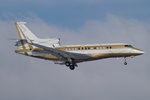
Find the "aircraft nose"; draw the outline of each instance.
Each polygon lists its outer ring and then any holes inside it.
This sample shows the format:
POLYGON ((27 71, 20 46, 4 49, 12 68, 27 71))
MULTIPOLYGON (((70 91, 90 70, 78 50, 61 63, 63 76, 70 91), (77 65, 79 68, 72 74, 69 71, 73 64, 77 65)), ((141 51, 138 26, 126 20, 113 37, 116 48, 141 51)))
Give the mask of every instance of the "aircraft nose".
POLYGON ((137 50, 137 53, 140 55, 144 54, 144 51, 142 50, 137 50))

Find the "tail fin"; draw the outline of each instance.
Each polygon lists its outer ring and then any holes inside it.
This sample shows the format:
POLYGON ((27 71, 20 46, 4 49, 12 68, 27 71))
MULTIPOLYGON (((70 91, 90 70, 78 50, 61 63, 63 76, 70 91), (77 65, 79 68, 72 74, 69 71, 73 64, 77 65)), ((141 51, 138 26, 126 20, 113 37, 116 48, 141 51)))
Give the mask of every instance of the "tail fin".
POLYGON ((24 39, 26 40, 26 37, 30 39, 31 40, 38 40, 38 37, 37 37, 25 26, 26 22, 17 22, 15 23, 18 34, 21 40, 24 39))
POLYGON ((34 47, 35 49, 35 47, 31 45, 30 41, 34 41, 41 44, 51 46, 59 46, 60 44, 60 39, 53 38, 41 39, 37 37, 25 26, 26 22, 17 22, 15 23, 18 34, 20 38, 20 40, 16 42, 16 46, 17 46, 21 49, 28 49, 32 50, 34 47))
POLYGON ((16 47, 17 46, 21 49, 28 49, 32 50, 33 48, 33 46, 28 43, 28 39, 33 40, 37 40, 38 38, 25 26, 26 22, 17 22, 15 23, 16 27, 20 40, 19 39, 16 43, 16 47))

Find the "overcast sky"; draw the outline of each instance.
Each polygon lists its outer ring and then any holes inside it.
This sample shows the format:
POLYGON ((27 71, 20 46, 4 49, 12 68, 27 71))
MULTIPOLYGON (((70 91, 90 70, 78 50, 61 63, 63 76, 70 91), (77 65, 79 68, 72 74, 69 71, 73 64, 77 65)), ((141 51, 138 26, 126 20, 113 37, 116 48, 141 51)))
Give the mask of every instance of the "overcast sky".
POLYGON ((150 60, 149 62, 150 56, 150 10, 150 1, 146 0, 72 0, 36 0, 32 1, 28 0, 1 0, 0 7, 0 60, 0 100, 150 100, 150 60), (26 21, 28 28, 38 36, 42 38, 52 37, 57 37, 61 38, 61 44, 78 44, 101 43, 129 43, 136 47, 145 51, 144 55, 133 58, 127 58, 128 64, 127 66, 123 66, 123 59, 106 59, 78 64, 80 66, 73 71, 64 66, 56 65, 49 61, 24 56, 14 53, 15 47, 14 48, 15 41, 10 39, 18 38, 14 24, 15 21, 26 21))

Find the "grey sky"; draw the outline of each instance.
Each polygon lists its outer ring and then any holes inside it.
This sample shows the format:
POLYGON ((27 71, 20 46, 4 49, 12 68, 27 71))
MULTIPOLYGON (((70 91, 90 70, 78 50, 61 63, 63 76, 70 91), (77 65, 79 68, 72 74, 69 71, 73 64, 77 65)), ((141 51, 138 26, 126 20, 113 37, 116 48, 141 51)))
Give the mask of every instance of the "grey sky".
POLYGON ((123 65, 123 59, 109 59, 101 60, 79 64, 79 67, 72 71, 65 67, 66 66, 54 65, 52 62, 33 58, 27 57, 20 55, 14 53, 14 41, 6 40, 9 38, 14 38, 18 37, 15 29, 14 22, 0 20, 0 51, 0 91, 0 99, 3 100, 67 100, 150 100, 150 80, 149 76, 150 71, 149 52, 150 48, 149 44, 150 40, 150 30, 149 28, 150 24, 140 21, 133 19, 128 19, 121 17, 113 15, 108 14, 104 20, 89 20, 81 27, 77 30, 73 30, 52 25, 49 24, 44 21, 36 16, 25 20, 29 22, 27 25, 37 36, 42 37, 60 37, 63 44, 71 44, 102 43, 121 42, 125 43, 129 43, 138 48, 143 49, 146 53, 142 56, 137 57, 133 59, 129 58, 127 67, 123 65))

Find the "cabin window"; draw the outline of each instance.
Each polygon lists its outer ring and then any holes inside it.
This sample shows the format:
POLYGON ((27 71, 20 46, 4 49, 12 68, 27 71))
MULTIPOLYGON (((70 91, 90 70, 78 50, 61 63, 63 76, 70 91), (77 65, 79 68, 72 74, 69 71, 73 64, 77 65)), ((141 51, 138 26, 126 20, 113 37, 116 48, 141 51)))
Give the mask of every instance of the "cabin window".
POLYGON ((111 49, 111 46, 109 46, 105 48, 110 49, 111 49))

